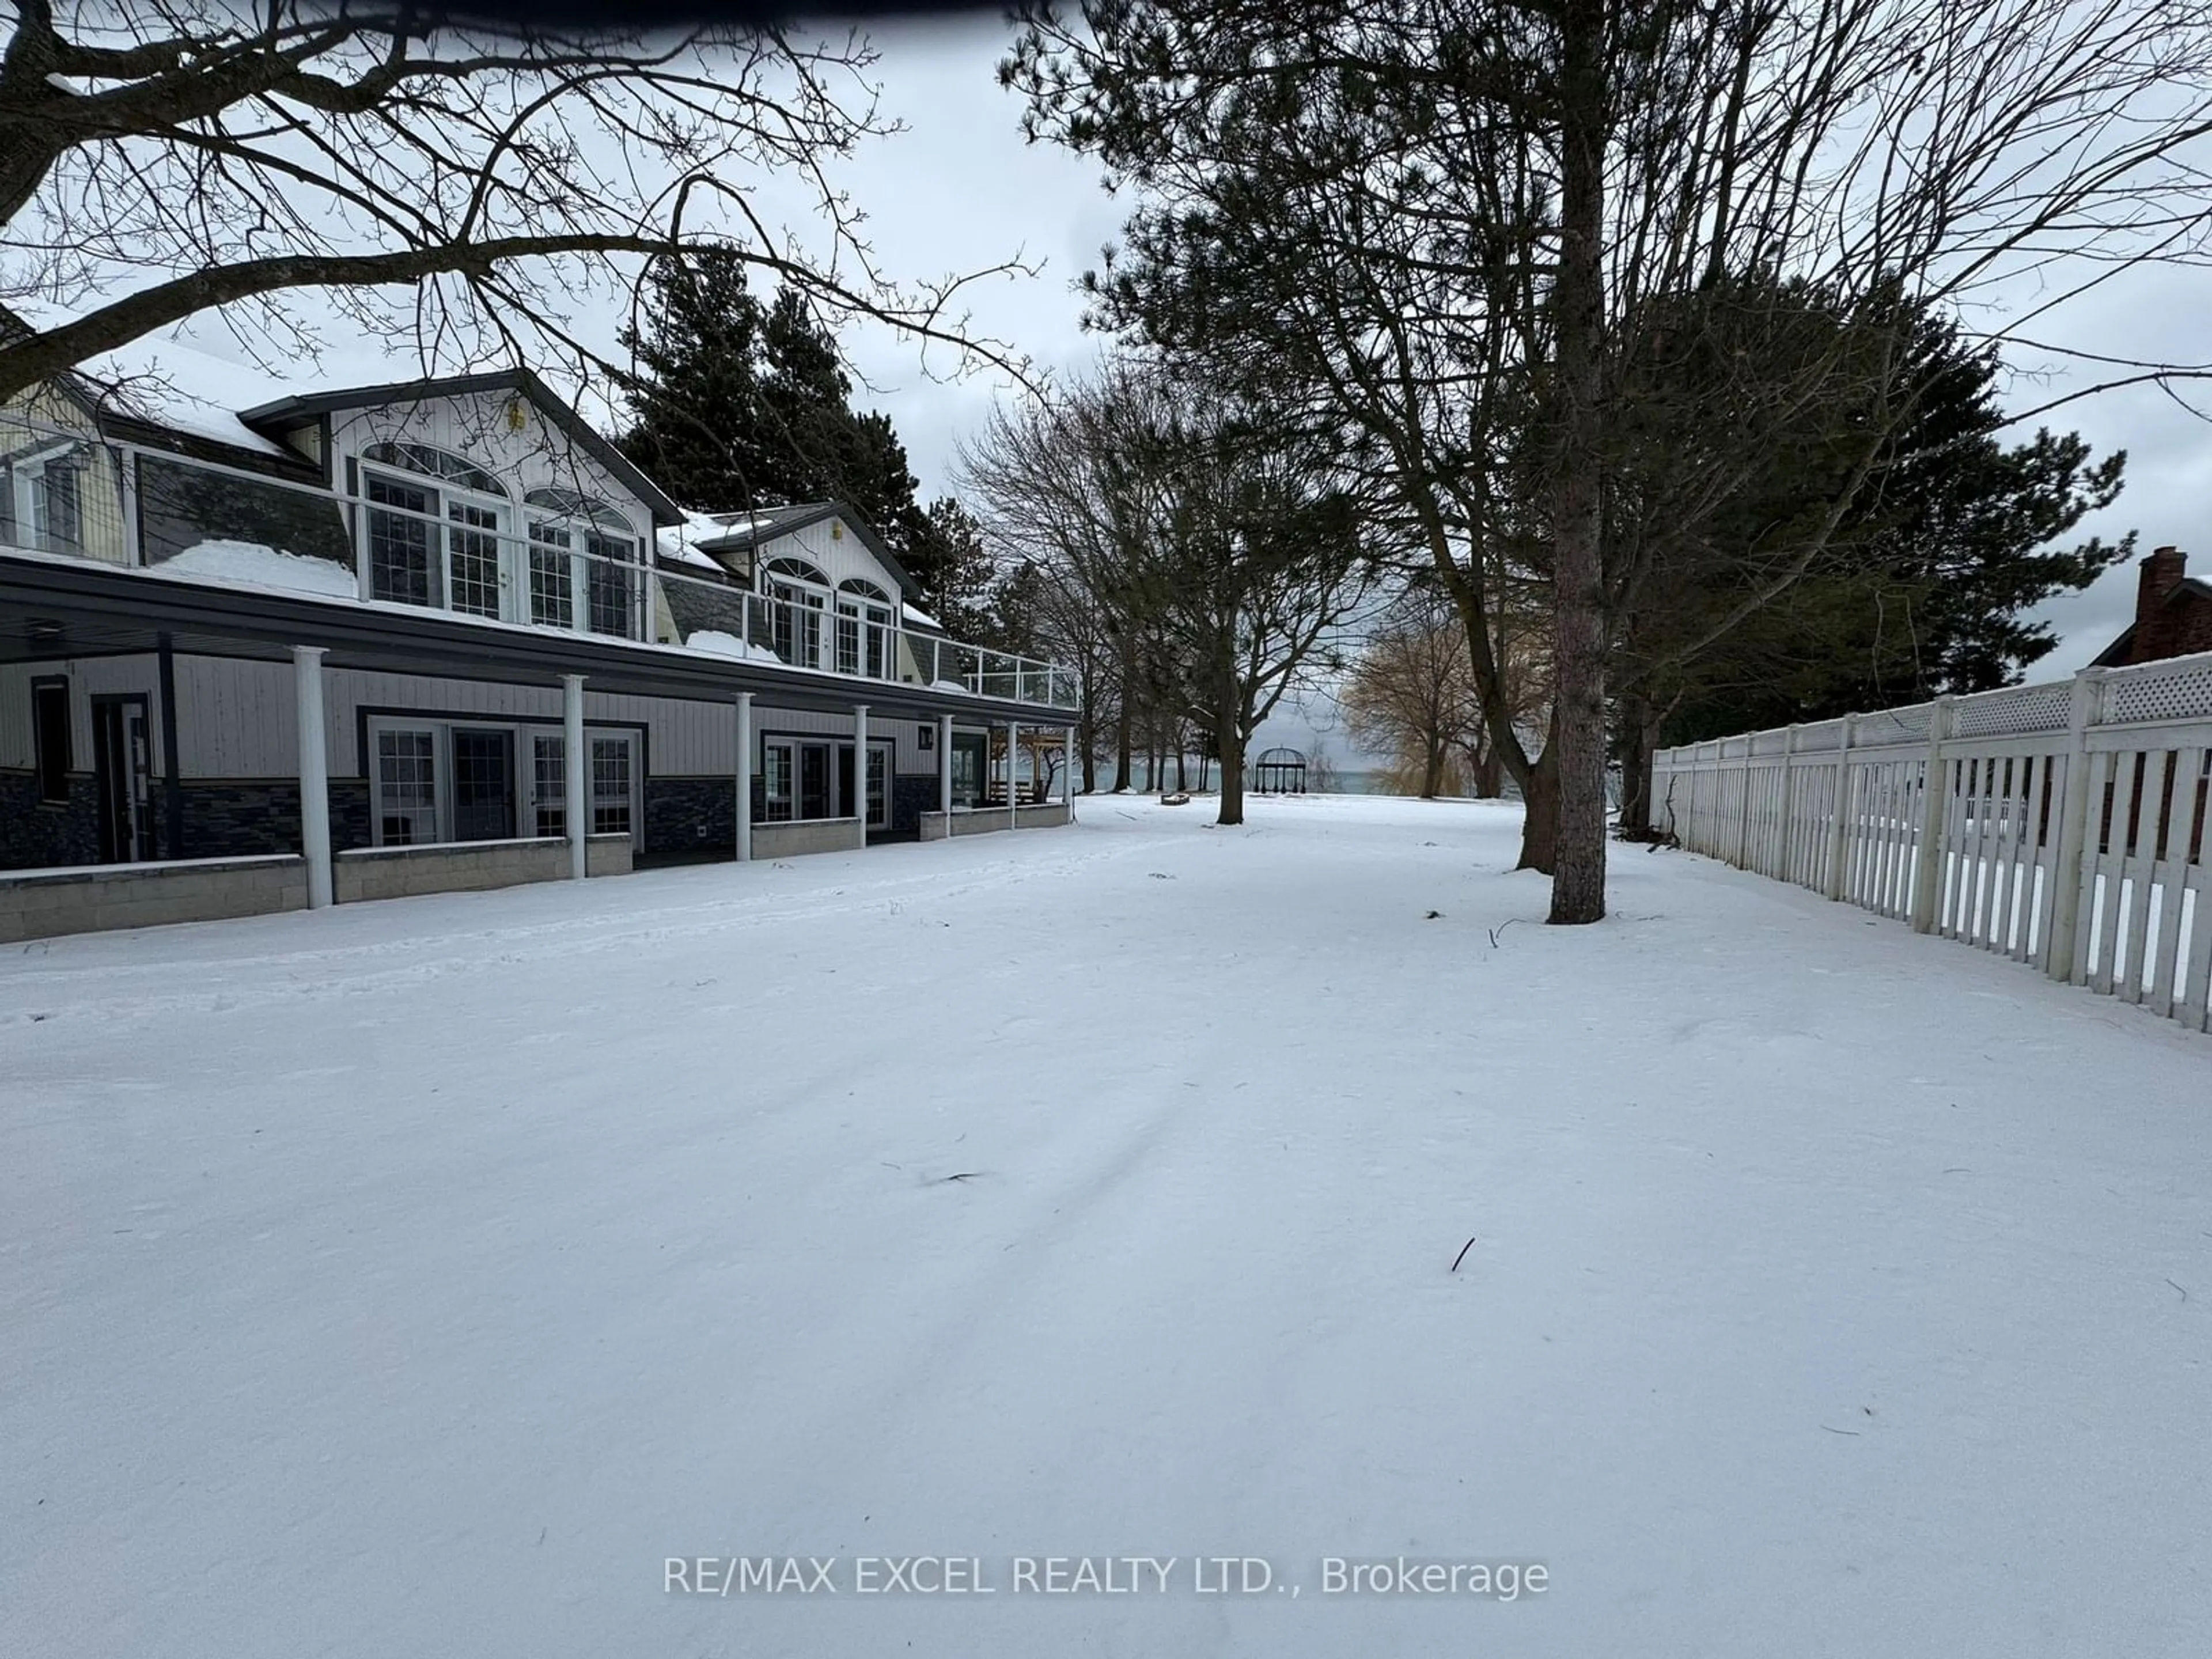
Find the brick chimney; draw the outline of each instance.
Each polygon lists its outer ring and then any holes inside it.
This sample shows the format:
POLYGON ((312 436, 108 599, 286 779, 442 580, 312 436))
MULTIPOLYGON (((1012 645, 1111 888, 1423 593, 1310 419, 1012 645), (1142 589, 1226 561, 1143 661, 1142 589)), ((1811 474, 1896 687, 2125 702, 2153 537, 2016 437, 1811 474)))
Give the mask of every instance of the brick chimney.
POLYGON ((2130 657, 2136 663, 2172 655, 2172 642, 2166 640, 2160 614, 2166 600, 2185 580, 2186 555, 2176 546, 2160 546, 2140 561, 2136 629, 2130 657))

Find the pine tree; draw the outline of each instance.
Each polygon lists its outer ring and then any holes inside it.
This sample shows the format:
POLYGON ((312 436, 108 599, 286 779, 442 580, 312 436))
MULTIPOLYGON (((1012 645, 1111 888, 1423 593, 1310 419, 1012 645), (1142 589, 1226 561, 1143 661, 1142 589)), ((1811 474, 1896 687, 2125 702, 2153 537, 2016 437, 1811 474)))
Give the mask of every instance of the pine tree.
POLYGON ((664 261, 651 272, 643 326, 624 330, 623 342, 636 365, 629 398, 637 418, 619 445, 629 458, 681 502, 704 507, 750 505, 764 485, 769 450, 762 430, 758 371, 765 318, 759 301, 748 288, 744 262, 725 249, 702 248, 682 260, 664 261))
POLYGON ((950 633, 957 637, 981 640, 994 633, 992 619, 996 569, 984 544, 981 526, 955 499, 946 495, 916 511, 902 562, 923 590, 925 605, 950 633))

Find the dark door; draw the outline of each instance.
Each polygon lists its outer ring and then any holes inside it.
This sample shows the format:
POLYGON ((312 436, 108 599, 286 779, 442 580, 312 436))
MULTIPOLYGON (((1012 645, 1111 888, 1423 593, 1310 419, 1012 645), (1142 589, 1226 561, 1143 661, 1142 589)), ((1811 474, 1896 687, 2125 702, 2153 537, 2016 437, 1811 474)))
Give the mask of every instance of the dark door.
POLYGON ((799 818, 816 819, 830 817, 830 751, 827 744, 810 744, 799 747, 799 818))
POLYGON ((838 811, 841 816, 850 817, 857 815, 858 810, 854 783, 854 747, 849 744, 841 744, 837 753, 838 811))
POLYGON ((511 732, 456 727, 452 733, 453 832, 456 841, 477 841, 510 838, 515 834, 515 787, 513 739, 511 732))
POLYGON ((981 734, 955 734, 951 772, 951 787, 954 805, 973 807, 980 804, 983 796, 987 757, 987 738, 981 734))
POLYGON ((149 796, 150 761, 146 699, 142 696, 96 698, 93 704, 94 758, 98 804, 100 856, 102 862, 134 862, 151 858, 149 796))

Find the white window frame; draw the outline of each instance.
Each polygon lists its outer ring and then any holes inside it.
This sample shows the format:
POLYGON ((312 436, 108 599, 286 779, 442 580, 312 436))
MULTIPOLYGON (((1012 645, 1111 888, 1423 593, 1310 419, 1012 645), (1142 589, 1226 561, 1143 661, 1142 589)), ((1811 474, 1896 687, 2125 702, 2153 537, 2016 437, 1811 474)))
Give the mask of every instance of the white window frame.
POLYGON ((770 611, 771 640, 787 633, 794 657, 784 659, 794 665, 828 672, 831 668, 836 606, 835 592, 817 566, 789 555, 763 561, 757 579, 762 594, 781 604, 770 611), (805 649, 799 650, 799 623, 805 623, 805 649))
MULTIPOLYGON (((435 526, 432 588, 426 607, 457 614, 509 622, 528 616, 527 568, 518 580, 513 498, 503 489, 496 495, 438 472, 414 469, 404 462, 364 455, 357 460, 362 502, 361 556, 366 596, 374 598, 371 542, 374 518, 379 514, 435 526), (460 608, 453 603, 453 562, 456 537, 463 535, 491 535, 495 544, 494 570, 497 597, 496 609, 491 612, 460 608), (423 514, 368 501, 372 479, 391 487, 421 491, 431 505, 423 514), (489 526, 472 525, 459 514, 471 511, 487 514, 493 520, 489 526)), ((498 483, 489 469, 434 446, 411 443, 390 447, 416 449, 498 483)))
POLYGON ((434 844, 444 841, 450 819, 447 738, 438 723, 403 719, 380 719, 370 721, 368 732, 372 843, 377 847, 434 844), (428 807, 415 805, 401 808, 386 804, 384 744, 386 737, 428 738, 431 800, 428 807), (428 833, 411 833, 404 840, 386 841, 386 819, 403 816, 418 823, 427 817, 428 833))
POLYGON ((836 598, 837 635, 836 669, 842 674, 875 679, 892 678, 892 633, 895 615, 889 597, 873 583, 860 578, 849 578, 840 584, 836 598), (845 632, 849 619, 854 630, 853 666, 846 667, 845 632))
MULTIPOLYGON (((647 638, 648 592, 641 553, 643 540, 632 517, 603 500, 571 490, 533 489, 524 495, 531 550, 558 546, 568 552, 568 631, 629 639, 647 638), (620 633, 598 629, 592 608, 595 571, 619 567, 626 592, 627 626, 620 633)), ((562 626, 538 621, 534 591, 535 562, 533 556, 518 617, 540 626, 562 626)))
POLYGON ((83 440, 58 438, 8 458, 5 465, 10 493, 9 515, 17 539, 33 550, 52 553, 73 553, 83 551, 84 467, 74 464, 64 469, 73 475, 75 524, 70 535, 58 535, 51 520, 52 493, 47 474, 56 461, 74 460, 87 446, 83 440))
MULTIPOLYGON (((514 734, 516 834, 527 837, 565 834, 565 732, 563 727, 542 722, 462 717, 416 717, 401 714, 373 716, 368 724, 372 842, 374 846, 453 844, 452 736, 456 726, 471 731, 506 730, 514 734), (385 838, 386 808, 381 737, 389 732, 427 734, 431 738, 434 801, 429 811, 431 834, 404 842, 388 842, 385 838), (545 790, 540 789, 537 767, 538 741, 555 740, 562 764, 545 790), (544 829, 547 812, 554 813, 563 826, 559 831, 544 829)), ((634 848, 642 846, 644 773, 641 734, 634 727, 586 725, 585 734, 588 765, 596 744, 617 740, 627 746, 629 829, 634 848)), ((595 818, 605 799, 593 790, 586 805, 595 818)))
POLYGON ((763 738, 761 767, 763 781, 763 820, 767 822, 793 822, 797 802, 797 742, 790 738, 763 738), (782 792, 778 794, 774 760, 781 758, 782 792))

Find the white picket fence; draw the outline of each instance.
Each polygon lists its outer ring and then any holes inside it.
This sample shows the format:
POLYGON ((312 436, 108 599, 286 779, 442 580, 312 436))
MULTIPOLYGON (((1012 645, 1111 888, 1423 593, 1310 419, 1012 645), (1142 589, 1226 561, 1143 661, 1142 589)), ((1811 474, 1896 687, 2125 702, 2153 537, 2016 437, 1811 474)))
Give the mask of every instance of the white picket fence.
POLYGON ((2212 653, 1920 705, 1717 739, 1659 752, 1655 760, 1655 821, 1685 848, 2040 968, 2052 976, 2148 1007, 2192 1030, 2212 1030, 2212 653))

